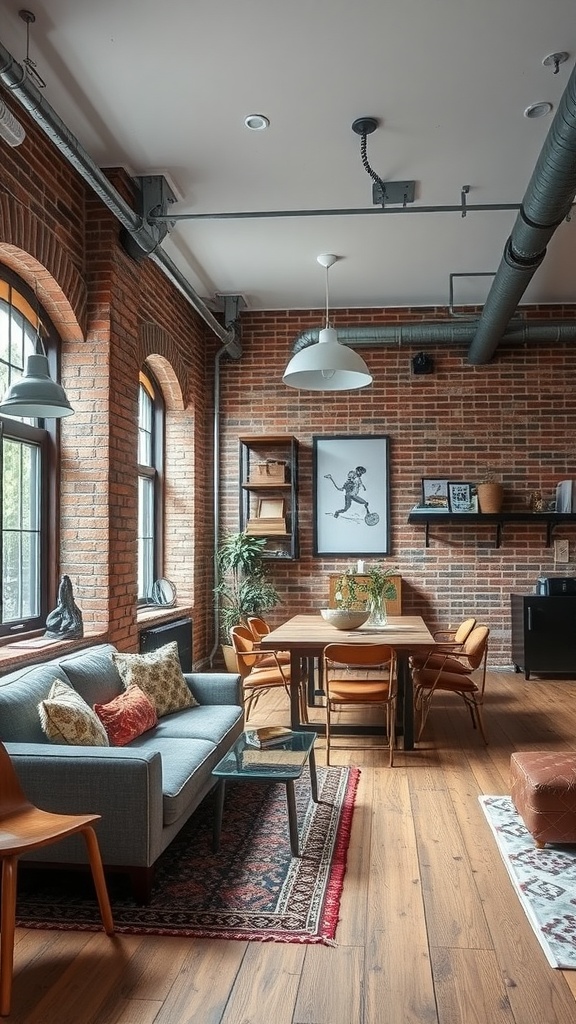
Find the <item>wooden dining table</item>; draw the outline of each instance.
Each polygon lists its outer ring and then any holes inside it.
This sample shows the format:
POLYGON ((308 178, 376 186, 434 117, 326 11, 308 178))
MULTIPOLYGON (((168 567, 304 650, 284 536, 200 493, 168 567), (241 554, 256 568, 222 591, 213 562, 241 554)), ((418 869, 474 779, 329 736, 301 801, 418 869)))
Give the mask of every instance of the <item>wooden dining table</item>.
MULTIPOLYGON (((403 737, 404 749, 414 749, 414 723, 413 690, 409 659, 411 653, 435 646, 435 641, 421 616, 398 615, 389 617, 386 625, 375 628, 366 624, 357 629, 346 631, 337 629, 318 614, 300 614, 293 617, 260 639, 261 649, 290 651, 291 660, 290 711, 292 730, 306 729, 306 724, 300 721, 299 690, 303 659, 321 659, 326 646, 331 643, 384 643, 395 650, 397 658, 399 724, 403 737)), ((309 726, 319 733, 322 727, 315 723, 309 726)))

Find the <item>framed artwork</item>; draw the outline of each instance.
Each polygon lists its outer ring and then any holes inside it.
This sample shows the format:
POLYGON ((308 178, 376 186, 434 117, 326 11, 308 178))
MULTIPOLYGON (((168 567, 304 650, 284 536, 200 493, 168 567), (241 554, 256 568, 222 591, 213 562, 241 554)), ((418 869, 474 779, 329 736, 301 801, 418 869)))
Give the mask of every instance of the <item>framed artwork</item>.
POLYGON ((280 518, 284 516, 284 498, 266 498, 259 500, 257 510, 257 518, 280 518))
POLYGON ((449 508, 451 512, 458 513, 468 513, 477 511, 477 496, 473 494, 473 488, 471 483, 450 481, 448 483, 449 508))
POLYGON ((422 494, 421 505, 426 508, 449 511, 448 479, 435 478, 422 478, 422 494))
POLYGON ((377 556, 390 554, 389 436, 381 435, 331 435, 313 437, 313 555, 318 556, 377 556))

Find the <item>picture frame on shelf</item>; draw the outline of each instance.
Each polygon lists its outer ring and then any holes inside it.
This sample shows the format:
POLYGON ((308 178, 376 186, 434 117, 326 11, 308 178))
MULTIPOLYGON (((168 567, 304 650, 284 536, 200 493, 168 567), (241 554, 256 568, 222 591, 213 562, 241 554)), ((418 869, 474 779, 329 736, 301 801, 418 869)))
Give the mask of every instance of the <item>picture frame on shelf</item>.
POLYGON ((448 487, 449 481, 445 478, 422 478, 421 508, 449 512, 449 496, 448 487))
POLYGON ((285 503, 283 498, 263 498, 258 500, 257 513, 257 518, 266 518, 270 519, 283 517, 285 510, 285 503))
POLYGON ((377 556, 390 554, 390 511, 389 466, 390 437, 384 435, 318 435, 313 437, 313 556, 377 556))
POLYGON ((449 511, 455 513, 470 513, 478 511, 478 502, 473 485, 469 482, 453 481, 448 481, 448 489, 449 511))

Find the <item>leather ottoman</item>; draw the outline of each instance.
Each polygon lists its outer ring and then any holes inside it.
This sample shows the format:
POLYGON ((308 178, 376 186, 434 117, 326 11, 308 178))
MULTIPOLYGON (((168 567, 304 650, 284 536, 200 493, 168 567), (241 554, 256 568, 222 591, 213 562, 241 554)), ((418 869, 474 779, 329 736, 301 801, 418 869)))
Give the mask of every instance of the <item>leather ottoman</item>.
POLYGON ((511 798, 526 827, 534 838, 537 847, 541 848, 547 843, 559 843, 576 844, 576 751, 567 752, 537 751, 533 752, 517 752, 511 755, 511 798))

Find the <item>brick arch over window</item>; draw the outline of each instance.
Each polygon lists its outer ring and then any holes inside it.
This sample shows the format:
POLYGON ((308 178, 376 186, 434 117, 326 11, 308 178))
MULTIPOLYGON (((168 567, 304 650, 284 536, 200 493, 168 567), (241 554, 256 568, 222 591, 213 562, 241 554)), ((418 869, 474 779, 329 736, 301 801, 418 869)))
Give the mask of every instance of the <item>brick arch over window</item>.
POLYGON ((193 407, 185 408, 182 383, 187 378, 184 364, 169 332, 153 324, 143 323, 139 332, 139 351, 143 368, 149 367, 162 390, 166 409, 165 423, 164 488, 164 573, 176 586, 179 607, 193 607, 195 514, 196 509, 195 490, 195 460, 196 456, 195 433, 196 425, 193 407))
POLYGON ((28 210, 10 196, 3 193, 0 197, 0 259, 24 279, 36 293, 58 330, 63 341, 78 340, 78 334, 85 335, 86 323, 87 291, 85 281, 56 236, 28 210))

